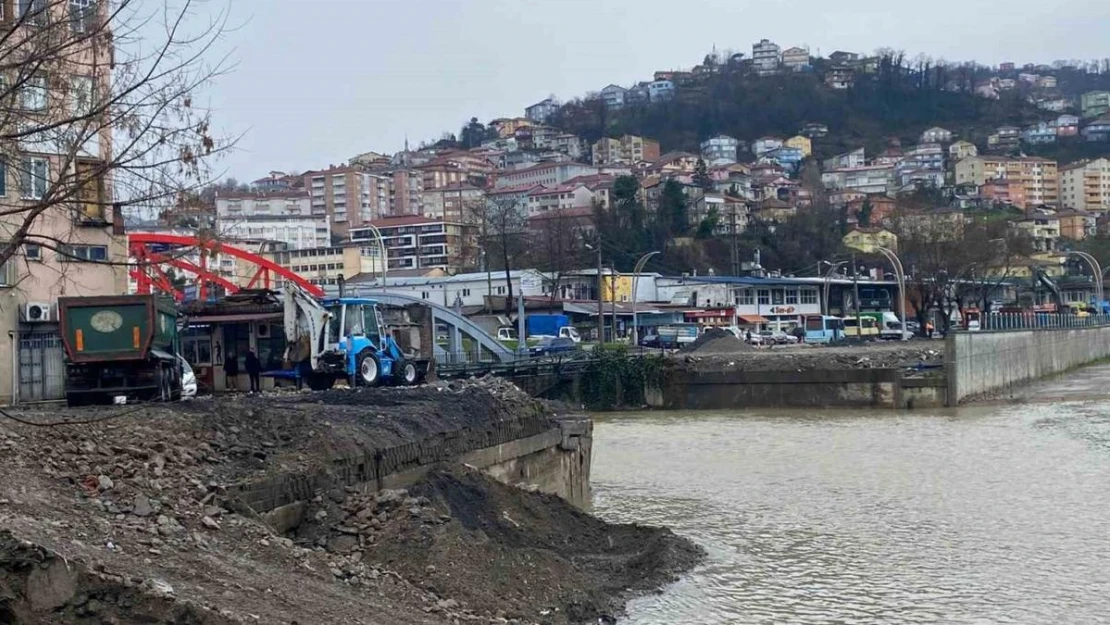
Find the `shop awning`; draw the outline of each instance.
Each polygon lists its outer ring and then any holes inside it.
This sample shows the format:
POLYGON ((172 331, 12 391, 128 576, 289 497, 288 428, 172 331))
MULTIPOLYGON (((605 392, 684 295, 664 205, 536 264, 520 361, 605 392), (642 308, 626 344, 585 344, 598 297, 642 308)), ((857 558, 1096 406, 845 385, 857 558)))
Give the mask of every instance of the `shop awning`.
POLYGON ((247 313, 231 314, 203 315, 190 317, 186 318, 189 324, 200 323, 225 323, 238 322, 261 321, 278 320, 283 318, 283 313, 279 312, 268 312, 266 313, 247 313))
POLYGON ((757 315, 739 315, 739 319, 744 323, 750 325, 755 325, 768 323, 768 320, 761 316, 757 315))

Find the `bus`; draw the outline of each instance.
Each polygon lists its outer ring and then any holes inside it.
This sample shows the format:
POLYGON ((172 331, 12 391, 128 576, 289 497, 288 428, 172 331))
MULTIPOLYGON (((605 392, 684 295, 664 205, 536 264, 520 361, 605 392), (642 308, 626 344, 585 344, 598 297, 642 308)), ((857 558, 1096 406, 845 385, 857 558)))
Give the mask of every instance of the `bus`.
POLYGON ((861 315, 859 318, 855 317, 847 317, 843 318, 844 333, 845 337, 874 338, 880 337, 879 325, 875 318, 861 315))
POLYGON ((805 340, 808 343, 815 343, 819 344, 842 340, 844 336, 844 328, 842 320, 837 317, 818 315, 807 315, 804 320, 805 340))

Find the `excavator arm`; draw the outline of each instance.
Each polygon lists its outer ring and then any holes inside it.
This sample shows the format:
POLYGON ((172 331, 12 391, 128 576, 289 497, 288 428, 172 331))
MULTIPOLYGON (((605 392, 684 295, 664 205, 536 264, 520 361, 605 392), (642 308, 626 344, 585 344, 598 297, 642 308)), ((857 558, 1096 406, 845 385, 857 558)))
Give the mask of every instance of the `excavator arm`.
POLYGON ((285 359, 289 363, 297 364, 308 360, 313 370, 317 369, 320 356, 325 350, 328 343, 328 325, 331 315, 322 305, 311 296, 295 286, 289 286, 284 293, 284 329, 287 340, 285 359))

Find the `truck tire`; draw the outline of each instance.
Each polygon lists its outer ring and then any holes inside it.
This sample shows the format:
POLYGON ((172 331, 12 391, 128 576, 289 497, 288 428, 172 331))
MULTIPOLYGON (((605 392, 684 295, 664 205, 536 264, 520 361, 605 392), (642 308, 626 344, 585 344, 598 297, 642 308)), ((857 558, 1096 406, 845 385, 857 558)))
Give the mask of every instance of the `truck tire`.
POLYGON ((415 364, 405 359, 394 364, 394 378, 399 385, 411 386, 417 384, 419 380, 419 372, 415 364))
POLYGON ((359 386, 366 386, 370 387, 375 386, 379 383, 381 375, 381 369, 380 362, 377 355, 372 351, 367 349, 360 352, 358 359, 358 365, 355 376, 356 382, 359 386))
POLYGON ((314 391, 324 391, 332 388, 335 382, 335 377, 331 375, 313 372, 307 375, 305 379, 310 389, 314 391))

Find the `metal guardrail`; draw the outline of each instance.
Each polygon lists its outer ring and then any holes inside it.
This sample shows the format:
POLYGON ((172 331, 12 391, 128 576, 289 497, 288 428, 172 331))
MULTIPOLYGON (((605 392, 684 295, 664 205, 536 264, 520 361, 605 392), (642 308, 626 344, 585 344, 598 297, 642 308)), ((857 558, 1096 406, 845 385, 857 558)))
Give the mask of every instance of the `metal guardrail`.
POLYGON ((980 319, 980 330, 985 331, 1025 330, 1034 329, 1061 329, 1110 326, 1110 315, 1088 315, 1082 316, 1074 314, 1036 313, 998 313, 982 315, 980 319))

